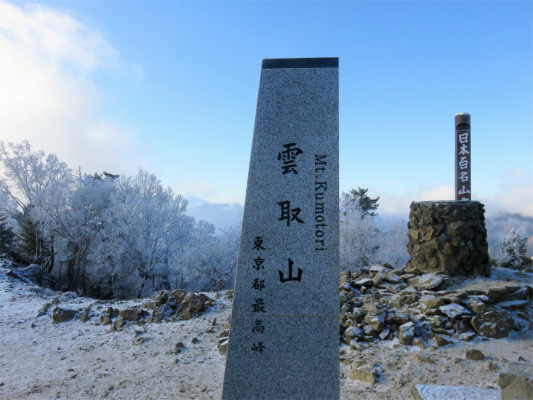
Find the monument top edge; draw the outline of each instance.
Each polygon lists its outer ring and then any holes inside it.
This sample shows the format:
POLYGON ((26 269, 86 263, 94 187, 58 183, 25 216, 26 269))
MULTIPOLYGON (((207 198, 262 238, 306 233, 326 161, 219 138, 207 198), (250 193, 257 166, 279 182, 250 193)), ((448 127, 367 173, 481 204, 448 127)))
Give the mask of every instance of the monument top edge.
POLYGON ((413 203, 418 204, 436 204, 441 203, 445 204, 452 203, 464 204, 469 203, 480 203, 480 201, 474 200, 437 200, 435 201, 413 201, 413 203))
POLYGON ((263 59, 262 64, 262 69, 279 69, 302 68, 338 68, 339 64, 339 57, 325 57, 323 58, 289 58, 267 59, 263 59))

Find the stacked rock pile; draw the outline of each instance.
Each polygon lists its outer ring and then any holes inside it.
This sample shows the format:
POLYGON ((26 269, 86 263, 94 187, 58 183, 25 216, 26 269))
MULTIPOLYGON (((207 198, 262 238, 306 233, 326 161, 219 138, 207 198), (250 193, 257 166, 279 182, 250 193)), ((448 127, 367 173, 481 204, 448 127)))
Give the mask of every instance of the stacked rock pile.
MULTIPOLYGON (((172 322, 183 320, 188 320, 198 316, 214 305, 214 300, 202 293, 197 294, 183 290, 175 290, 171 292, 165 291, 160 291, 155 293, 150 300, 141 305, 122 310, 112 307, 108 307, 105 311, 103 306, 97 306, 93 309, 96 303, 84 309, 74 310, 63 309, 59 307, 54 307, 52 316, 54 323, 66 322, 78 316, 80 321, 84 322, 98 318, 97 325, 110 325, 112 331, 117 330, 122 330, 125 325, 132 323, 142 325, 151 323, 172 322)), ((36 318, 46 314, 51 304, 47 302, 39 311, 36 318)))
POLYGON ((458 278, 452 278, 446 275, 434 274, 416 275, 406 273, 405 269, 394 269, 387 264, 360 269, 354 272, 348 271, 341 272, 340 295, 340 326, 341 342, 355 349, 359 347, 358 342, 372 342, 378 340, 389 340, 397 338, 402 345, 415 345, 425 348, 432 339, 437 347, 449 344, 456 340, 468 341, 479 335, 488 338, 506 338, 512 330, 529 329, 532 318, 532 287, 528 285, 508 282, 493 287, 471 290, 466 289, 446 290, 446 288, 459 282, 458 278))
POLYGON ((416 274, 429 273, 441 273, 452 276, 490 276, 490 260, 488 251, 487 234, 484 222, 484 205, 476 201, 426 201, 411 203, 408 228, 409 243, 406 247, 411 258, 407 265, 407 272, 416 274))

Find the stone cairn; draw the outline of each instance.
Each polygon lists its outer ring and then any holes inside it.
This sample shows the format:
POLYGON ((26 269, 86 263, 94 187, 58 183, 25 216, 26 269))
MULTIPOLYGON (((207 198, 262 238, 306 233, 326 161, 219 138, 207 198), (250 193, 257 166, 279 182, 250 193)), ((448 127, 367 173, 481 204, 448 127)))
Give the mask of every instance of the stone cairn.
POLYGON ((490 260, 488 252, 487 233, 484 222, 484 205, 477 201, 422 201, 424 202, 411 202, 408 229, 409 242, 407 246, 408 252, 411 257, 407 264, 406 272, 415 274, 434 273, 439 273, 450 276, 490 276, 490 260))
POLYGON ((401 345, 414 345, 424 348, 428 345, 443 346, 459 341, 469 341, 478 336, 496 339, 507 337, 513 329, 518 331, 527 329, 531 322, 530 308, 533 291, 531 286, 523 283, 509 282, 472 289, 457 287, 463 278, 433 273, 421 275, 407 273, 405 268, 394 269, 388 264, 359 268, 354 271, 342 271, 340 278, 340 341, 358 351, 360 342, 370 342, 397 339, 401 345))
POLYGON ((110 307, 106 309, 98 301, 84 309, 73 310, 63 309, 57 306, 58 302, 57 298, 50 303, 46 303, 39 311, 36 318, 47 314, 52 305, 56 305, 52 311, 53 323, 60 323, 69 321, 77 317, 83 322, 98 318, 96 325, 110 325, 110 331, 121 331, 126 325, 133 324, 141 326, 149 323, 176 322, 193 318, 199 316, 215 305, 215 300, 202 293, 197 294, 183 290, 175 290, 171 292, 165 291, 157 291, 149 301, 144 302, 141 306, 136 306, 121 310, 110 307), (97 310, 92 310, 94 305, 97 310))

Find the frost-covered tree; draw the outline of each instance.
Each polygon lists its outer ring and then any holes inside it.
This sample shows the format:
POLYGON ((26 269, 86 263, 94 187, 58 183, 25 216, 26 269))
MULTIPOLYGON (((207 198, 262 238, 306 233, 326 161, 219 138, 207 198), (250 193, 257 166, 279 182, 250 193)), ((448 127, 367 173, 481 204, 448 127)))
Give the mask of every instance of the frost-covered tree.
POLYGON ((35 262, 44 262, 48 256, 53 255, 52 242, 48 229, 50 222, 50 208, 54 202, 58 200, 63 190, 72 184, 72 172, 65 163, 60 162, 54 154, 45 155, 44 151, 33 151, 28 141, 18 144, 0 142, 0 190, 3 195, 16 203, 18 207, 18 213, 19 229, 17 237, 22 251, 35 262))
POLYGON ((177 266, 176 249, 180 249, 189 241, 194 219, 185 215, 187 201, 180 195, 175 195, 170 188, 165 189, 155 175, 147 173, 141 169, 135 177, 120 176, 114 183, 114 190, 104 216, 101 237, 90 259, 100 265, 104 265, 114 286, 120 286, 123 293, 134 289, 138 297, 159 288, 169 287, 169 271, 177 266))
POLYGON ((340 259, 341 269, 346 270, 351 270, 363 267, 368 266, 377 261, 376 257, 376 253, 379 248, 378 239, 378 233, 373 218, 369 217, 365 217, 365 212, 362 208, 360 203, 347 194, 342 194, 340 201, 340 259))
POLYGON ((362 211, 362 218, 367 216, 374 217, 378 215, 375 211, 378 208, 379 204, 378 202, 380 198, 379 196, 373 199, 367 195, 368 189, 364 189, 359 187, 357 190, 353 189, 349 192, 348 196, 350 196, 354 201, 358 203, 362 211))
POLYGON ((378 242, 379 246, 379 250, 377 254, 377 258, 380 263, 388 263, 397 268, 405 267, 409 258, 406 246, 408 242, 408 230, 407 225, 408 221, 398 218, 391 217, 389 218, 379 220, 377 224, 380 232, 378 242))
POLYGON ((10 226, 8 216, 4 213, 0 213, 0 252, 7 252, 11 247, 15 236, 13 230, 10 226))
POLYGON ((240 225, 231 226, 222 231, 221 235, 215 235, 215 226, 205 221, 198 221, 193 230, 191 238, 181 258, 182 265, 186 267, 188 278, 187 286, 193 290, 217 290, 232 288, 237 263, 238 249, 241 229, 240 225))
POLYGON ((517 228, 513 227, 503 239, 502 245, 499 251, 498 256, 499 264, 503 267, 520 270, 532 270, 532 260, 527 257, 527 237, 523 228, 517 228))

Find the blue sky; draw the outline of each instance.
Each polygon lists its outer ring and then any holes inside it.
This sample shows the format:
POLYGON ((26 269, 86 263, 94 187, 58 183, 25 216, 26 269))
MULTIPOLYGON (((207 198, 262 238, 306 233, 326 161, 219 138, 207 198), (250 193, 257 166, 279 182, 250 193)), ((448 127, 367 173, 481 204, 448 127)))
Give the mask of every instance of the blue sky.
POLYGON ((533 13, 530 1, 345 1, 341 2, 177 1, 90 1, 0 2, 0 53, 9 57, 0 57, 0 141, 29 140, 35 148, 55 153, 70 165, 89 173, 105 170, 114 173, 135 174, 139 166, 153 173, 177 192, 190 193, 212 202, 244 202, 261 62, 263 58, 304 57, 340 57, 340 176, 341 192, 359 186, 369 189, 370 196, 381 196, 381 212, 406 214, 411 201, 453 199, 454 171, 454 114, 467 111, 472 115, 472 197, 485 203, 488 213, 504 211, 533 215, 533 13))

